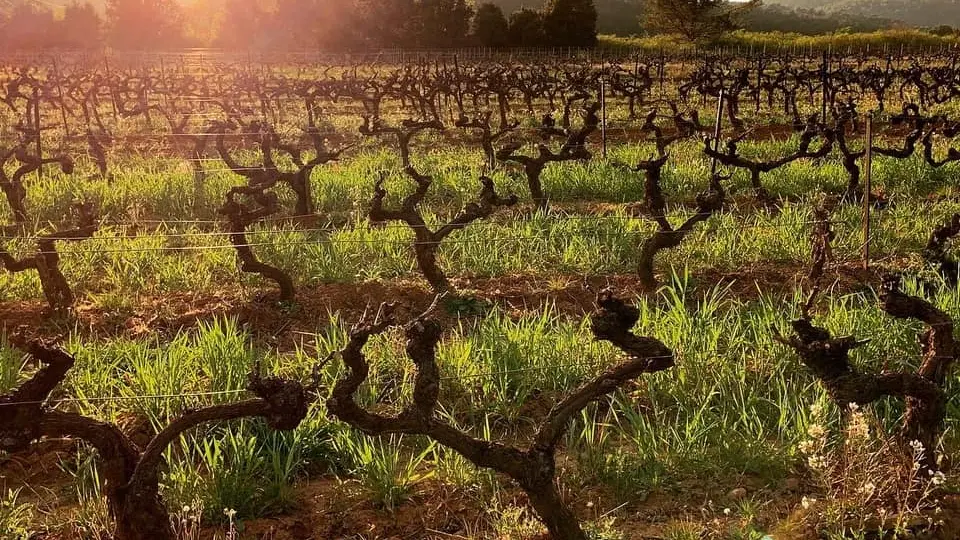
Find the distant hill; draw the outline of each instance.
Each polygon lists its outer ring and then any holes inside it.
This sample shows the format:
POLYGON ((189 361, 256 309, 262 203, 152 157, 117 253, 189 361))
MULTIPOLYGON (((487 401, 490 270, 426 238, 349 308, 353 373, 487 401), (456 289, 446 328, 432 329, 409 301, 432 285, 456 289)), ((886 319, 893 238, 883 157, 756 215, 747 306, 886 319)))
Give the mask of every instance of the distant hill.
POLYGON ((931 27, 941 25, 960 26, 960 0, 767 0, 772 4, 779 4, 796 8, 821 10, 830 13, 848 13, 854 15, 898 20, 910 25, 931 27))

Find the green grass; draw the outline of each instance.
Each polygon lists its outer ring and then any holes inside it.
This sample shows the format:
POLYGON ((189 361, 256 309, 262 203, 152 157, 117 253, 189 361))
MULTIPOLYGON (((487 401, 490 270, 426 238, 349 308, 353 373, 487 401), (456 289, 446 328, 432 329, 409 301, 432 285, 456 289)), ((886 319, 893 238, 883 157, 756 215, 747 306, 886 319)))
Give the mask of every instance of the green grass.
MULTIPOLYGON (((753 302, 740 300, 721 289, 694 300, 692 289, 681 280, 658 299, 639 299, 642 314, 636 332, 660 338, 677 353, 678 368, 642 379, 636 392, 618 392, 604 413, 589 407, 565 438, 566 467, 571 469, 564 482, 579 486, 603 485, 624 502, 636 502, 655 492, 671 492, 691 479, 724 485, 747 474, 774 490, 802 459, 796 451, 809 426, 809 405, 828 402, 825 393, 795 357, 772 339, 771 326, 783 326, 797 311, 801 297, 762 296, 753 302)), ((467 492, 487 493, 498 488, 451 453, 415 438, 372 439, 330 422, 318 404, 301 427, 291 434, 272 433, 259 422, 249 421, 205 427, 190 433, 166 455, 171 463, 164 479, 164 492, 174 509, 201 500, 205 509, 234 508, 242 520, 287 511, 293 506, 295 486, 308 475, 334 470, 342 479, 355 479, 383 508, 395 508, 435 471, 467 492)), ((522 441, 537 418, 524 408, 541 401, 549 404, 621 357, 611 346, 593 342, 585 320, 571 319, 549 306, 514 318, 495 310, 484 318, 452 328, 437 352, 444 382, 441 397, 442 415, 478 436, 522 441)), ((241 375, 259 358, 272 370, 305 379, 313 364, 343 343, 344 321, 318 321, 316 346, 281 354, 254 345, 250 335, 230 321, 220 321, 155 342, 117 338, 93 340, 74 335, 66 346, 79 360, 60 393, 79 399, 78 410, 108 420, 134 415, 164 423, 184 409, 231 398, 224 396, 150 400, 84 401, 85 396, 126 396, 153 393, 235 390, 242 387, 241 375)), ((893 320, 881 312, 869 294, 825 298, 817 318, 836 334, 873 338, 868 346, 855 352, 855 362, 864 369, 915 369, 918 356, 917 324, 893 320)), ((374 340, 367 351, 371 364, 370 384, 359 394, 362 403, 383 408, 409 399, 414 368, 405 356, 399 334, 393 332, 374 340)), ((960 402, 950 399, 945 452, 955 456, 960 402)), ((903 406, 891 400, 873 407, 892 430, 903 406)), ((951 291, 934 298, 935 303, 954 316, 960 316, 960 294, 951 291)), ((322 388, 330 388, 343 369, 336 360, 321 372, 322 388)), ((74 466, 80 486, 93 486, 90 461, 74 466)), ((958 380, 952 376, 948 390, 955 397, 958 380)), ((217 512, 209 512, 209 519, 223 519, 217 512)))
MULTIPOLYGON (((258 279, 238 274, 234 252, 216 224, 218 200, 237 180, 227 172, 210 173, 199 206, 195 204, 191 177, 181 159, 144 157, 122 159, 113 182, 87 177, 90 164, 80 160, 77 174, 69 178, 49 171, 44 181, 28 180, 28 201, 38 229, 61 220, 75 200, 95 201, 106 224, 91 241, 61 243, 62 268, 79 295, 108 311, 123 311, 144 295, 216 291, 230 284, 257 285, 258 279), (153 224, 155 220, 202 220, 198 223, 153 224)), ((649 143, 614 145, 609 160, 550 165, 542 178, 553 203, 565 211, 532 215, 526 210, 501 212, 492 219, 476 223, 450 237, 440 249, 441 265, 451 277, 492 277, 521 274, 534 276, 628 274, 636 268, 638 246, 653 230, 652 223, 627 215, 619 204, 643 200, 643 181, 638 175, 614 166, 615 162, 632 163, 652 155, 649 143), (609 215, 599 216, 583 203, 612 205, 609 215)), ((322 217, 315 225, 287 225, 270 221, 248 235, 262 260, 288 270, 302 287, 331 282, 352 282, 408 276, 415 270, 409 229, 399 223, 371 229, 364 217, 378 171, 388 171, 389 203, 396 204, 411 188, 411 182, 401 174, 395 153, 368 147, 340 162, 316 169, 312 183, 313 198, 322 217)), ((845 187, 844 171, 835 157, 797 162, 762 176, 768 191, 784 199, 780 212, 770 213, 749 207, 751 196, 747 174, 737 170, 726 186, 734 199, 749 205, 745 208, 732 207, 702 225, 679 248, 660 255, 657 268, 707 268, 727 270, 761 262, 800 263, 806 260, 811 203, 821 191, 840 192, 845 187)), ((876 159, 873 174, 875 188, 889 195, 895 206, 875 214, 872 251, 878 258, 903 257, 918 251, 939 221, 960 209, 949 197, 935 203, 927 198, 948 195, 956 166, 930 169, 918 155, 906 160, 876 159)), ((446 146, 414 156, 419 167, 436 179, 422 206, 429 222, 441 225, 477 195, 480 154, 473 148, 446 146)), ((671 220, 678 225, 689 215, 693 195, 705 189, 710 163, 701 153, 700 143, 686 142, 674 147, 662 182, 672 208, 671 220)), ((836 252, 840 258, 856 258, 862 241, 860 209, 848 205, 838 212, 836 252)), ((0 274, 0 302, 42 297, 35 273, 0 274)), ((507 165, 493 173, 501 192, 528 197, 523 173, 507 165)), ((743 153, 756 157, 788 154, 796 144, 796 137, 786 141, 759 141, 742 144, 743 153)), ((14 254, 27 255, 35 248, 27 241, 13 240, 6 243, 14 254)), ((291 203, 292 193, 280 187, 284 200, 291 203)), ((420 143, 433 148, 427 136, 420 143)))
MULTIPOLYGON (((768 51, 772 52, 780 50, 817 51, 829 50, 836 51, 850 50, 859 52, 868 48, 876 52, 889 49, 891 53, 899 52, 901 45, 908 50, 924 48, 950 47, 958 43, 955 35, 943 36, 917 29, 903 28, 863 32, 841 31, 827 34, 811 35, 783 32, 755 32, 740 30, 723 37, 716 46, 721 49, 747 51, 768 51)), ((599 38, 602 46, 620 50, 625 49, 633 49, 650 51, 673 50, 693 46, 678 35, 658 35, 642 37, 624 37, 602 34, 599 38)))
POLYGON ((31 523, 34 519, 33 512, 29 504, 21 501, 20 496, 22 488, 14 490, 8 489, 4 498, 0 499, 0 530, 4 531, 4 538, 11 540, 25 540, 30 537, 31 529, 31 523))
MULTIPOLYGON (((624 274, 635 271, 642 242, 654 232, 653 223, 618 211, 605 216, 540 214, 516 220, 503 215, 493 221, 477 222, 446 240, 440 247, 440 264, 450 276, 492 277, 521 274, 531 276, 624 274)), ((237 284, 258 285, 260 279, 238 273, 234 251, 224 235, 165 238, 164 233, 148 233, 131 237, 110 229, 99 232, 94 239, 63 245, 61 267, 80 298, 87 298, 109 311, 138 301, 139 297, 184 292, 212 292, 237 284)), ((352 226, 324 231, 272 225, 247 236, 261 260, 287 270, 301 286, 404 277, 416 272, 410 229, 392 224, 378 229, 358 220, 352 226)), ((679 248, 662 253, 656 263, 661 272, 676 268, 732 270, 759 263, 804 265, 808 259, 812 216, 809 202, 784 204, 778 213, 744 213, 733 208, 698 226, 679 248)), ((873 215, 871 248, 874 258, 906 257, 921 251, 933 229, 960 210, 960 203, 947 200, 935 203, 897 199, 897 206, 873 215)), ((857 260, 862 242, 862 211, 854 206, 844 206, 833 216, 838 237, 834 245, 838 260, 857 260)), ((40 283, 35 272, 0 274, 0 301, 41 298, 40 283)), ((691 212, 678 208, 670 213, 671 222, 679 226, 691 212)), ((29 254, 30 244, 13 242, 9 245, 14 253, 29 254)))
MULTIPOLYGON (((833 157, 815 162, 801 161, 763 176, 764 186, 783 201, 776 211, 753 205, 747 175, 737 171, 727 185, 733 204, 698 227, 678 249, 660 254, 656 266, 672 286, 639 301, 642 316, 636 332, 660 338, 677 353, 678 365, 585 410, 564 439, 561 478, 573 492, 599 490, 617 504, 589 518, 595 538, 618 538, 617 522, 648 497, 683 495, 692 482, 718 490, 749 477, 760 487, 756 497, 772 496, 788 476, 803 474, 803 458, 796 449, 810 425, 809 405, 830 401, 789 350, 773 342, 771 331, 797 315, 803 294, 780 296, 765 290, 744 299, 707 281, 706 270, 738 271, 754 265, 777 273, 807 265, 813 204, 823 191, 840 192, 846 183, 841 165, 833 157)), ((456 453, 416 437, 371 438, 329 420, 320 399, 298 430, 280 435, 255 420, 207 426, 187 434, 168 451, 162 491, 171 507, 223 527, 223 508, 235 509, 239 520, 296 512, 299 485, 312 479, 336 477, 346 491, 357 486, 379 511, 395 510, 439 483, 487 510, 476 534, 536 532, 540 529, 494 473, 476 469, 456 453)), ((234 251, 218 226, 217 206, 237 178, 226 171, 212 171, 198 194, 188 165, 159 151, 112 155, 113 182, 92 178, 93 164, 80 157, 76 174, 68 177, 48 170, 43 180, 27 180, 32 229, 49 231, 80 200, 96 202, 106 223, 93 239, 61 244, 62 268, 78 296, 121 324, 143 297, 242 290, 255 293, 270 285, 238 272, 234 251)), ((100 336, 81 326, 66 329, 66 346, 79 360, 55 396, 76 399, 65 407, 111 422, 138 421, 155 430, 188 409, 241 399, 249 370, 260 360, 268 371, 307 382, 314 364, 345 344, 348 324, 335 313, 316 322, 314 343, 284 352, 236 320, 212 317, 189 329, 173 329, 136 338, 100 336)), ((555 210, 531 213, 524 175, 510 165, 492 172, 501 193, 518 193, 527 207, 501 213, 451 236, 440 248, 440 263, 450 276, 559 280, 634 273, 640 243, 653 232, 653 224, 629 214, 624 204, 643 200, 643 180, 617 166, 652 156, 650 143, 611 144, 609 160, 549 165, 542 178, 555 210)), ((548 303, 514 311, 498 305, 452 323, 437 355, 443 378, 439 416, 478 436, 523 443, 551 403, 621 358, 616 349, 592 340, 588 322, 548 303)), ((364 217, 376 177, 385 170, 392 205, 412 189, 395 153, 370 140, 340 162, 317 168, 312 179, 313 199, 321 216, 316 225, 268 223, 254 228, 248 236, 262 260, 288 270, 300 287, 408 278, 415 270, 410 231, 401 226, 372 227, 364 217)), ((893 206, 873 216, 872 256, 918 270, 917 254, 934 228, 960 208, 952 193, 956 166, 932 170, 917 156, 906 160, 876 159, 873 186, 890 196, 893 206)), ((868 337, 873 341, 853 355, 865 370, 916 368, 918 325, 890 319, 878 309, 872 290, 825 294, 817 317, 835 334, 868 337)), ((416 140, 415 163, 435 181, 422 206, 430 224, 444 223, 477 195, 482 156, 475 148, 424 135, 416 140)), ((70 514, 74 528, 91 537, 109 527, 91 453, 86 449, 62 465, 77 485, 44 517, 31 516, 22 501, 27 492, 14 492, 0 508, 0 527, 38 527, 75 501, 82 504, 70 514)), ((402 336, 395 331, 373 339, 367 349, 372 372, 357 396, 362 405, 389 411, 410 400, 414 368, 404 354, 402 336)), ((710 166, 697 142, 677 143, 663 178, 673 224, 689 217, 695 195, 705 189, 710 166)), ((836 211, 834 252, 841 263, 860 257, 861 208, 847 205, 836 211)), ((42 298, 36 274, 0 274, 0 303, 42 298)), ((32 370, 4 338, 0 339, 0 392, 11 389, 32 370)), ((743 522, 723 525, 726 538, 757 538, 756 509, 747 500, 735 509, 743 522)), ((794 138, 746 142, 740 146, 750 156, 783 156, 797 145, 794 138)), ((960 401, 950 399, 945 452, 956 456, 960 401)), ((886 400, 873 407, 889 429, 894 430, 904 405, 886 400)), ((934 301, 954 316, 960 315, 960 293, 943 291, 934 301)), ((699 524, 664 527, 666 538, 700 538, 699 524)), ((330 388, 345 369, 335 360, 321 372, 321 394, 330 388)), ((34 245, 22 239, 6 242, 15 255, 29 254, 34 245)), ((330 120, 331 127, 355 129, 346 113, 330 120)), ((623 104, 613 104, 611 118, 625 119, 623 104)), ((279 189, 287 208, 293 194, 279 189)), ((950 378, 950 396, 956 395, 957 379, 950 378)), ((0 222, 10 218, 0 203, 0 222)), ((124 125, 132 133, 146 126, 124 125)))

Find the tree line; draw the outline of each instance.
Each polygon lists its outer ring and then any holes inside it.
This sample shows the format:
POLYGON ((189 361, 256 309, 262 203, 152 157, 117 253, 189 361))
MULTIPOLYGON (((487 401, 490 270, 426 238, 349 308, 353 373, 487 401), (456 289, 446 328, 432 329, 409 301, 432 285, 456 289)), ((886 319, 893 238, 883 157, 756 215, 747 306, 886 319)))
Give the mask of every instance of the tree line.
POLYGON ((782 31, 811 34, 845 31, 871 31, 896 25, 896 21, 874 17, 829 15, 813 10, 761 5, 759 0, 531 0, 544 3, 537 9, 530 8, 530 0, 253 0, 207 0, 189 5, 180 0, 80 0, 57 10, 38 0, 0 0, 0 43, 6 50, 69 49, 112 47, 119 49, 172 49, 188 46, 210 46, 235 50, 294 49, 298 50, 357 51, 391 48, 422 49, 472 47, 590 47, 597 43, 597 32, 620 35, 664 33, 678 35, 692 42, 711 43, 737 27, 757 31, 782 31))
POLYGON ((521 9, 507 16, 498 5, 490 3, 474 4, 473 0, 348 0, 333 2, 325 0, 212 0, 203 4, 204 13, 195 13, 176 0, 106 0, 102 10, 86 1, 78 0, 62 9, 54 9, 36 0, 0 0, 0 45, 9 50, 28 50, 60 48, 99 48, 106 45, 119 49, 168 49, 194 45, 209 45, 230 49, 316 49, 344 51, 396 48, 506 47, 511 46, 589 47, 596 44, 597 12, 592 0, 546 0, 539 9, 521 9))

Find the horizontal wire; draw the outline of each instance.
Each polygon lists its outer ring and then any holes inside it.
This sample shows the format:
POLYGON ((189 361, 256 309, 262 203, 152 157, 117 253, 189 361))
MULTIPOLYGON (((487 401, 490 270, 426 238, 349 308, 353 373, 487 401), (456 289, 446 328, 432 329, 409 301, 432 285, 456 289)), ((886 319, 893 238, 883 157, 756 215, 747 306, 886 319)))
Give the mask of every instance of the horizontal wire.
MULTIPOLYGON (((147 133, 121 134, 108 136, 115 141, 124 141, 157 140, 181 137, 195 138, 200 137, 214 137, 222 135, 218 132, 178 133, 154 132, 147 133)), ((606 129, 610 130, 639 129, 642 125, 642 120, 626 121, 622 123, 606 123, 606 129)), ((518 127, 505 132, 504 137, 511 134, 530 133, 541 134, 544 128, 536 127, 518 127)), ((224 134, 227 138, 234 137, 251 137, 262 136, 263 132, 228 132, 224 134)), ((446 126, 443 130, 433 130, 433 134, 461 130, 465 131, 479 129, 475 127, 446 126)), ((340 135, 343 131, 332 131, 326 135, 340 135)), ((598 131, 591 135, 595 138, 600 136, 598 131)), ((222 119, 225 117, 217 115, 210 118, 222 119)), ((491 129, 500 129, 495 125, 490 125, 491 129)), ((390 136, 394 133, 385 133, 381 136, 390 136)), ((102 143, 106 146, 110 146, 110 143, 102 143)), ((653 139, 646 142, 654 143, 653 139)), ((59 124, 56 128, 63 128, 59 124)), ((711 125, 704 125, 708 129, 711 125)), ((558 139, 561 135, 555 135, 558 139)), ((530 144, 535 144, 532 140, 530 144)))
MULTIPOLYGON (((225 395, 235 395, 250 392, 246 389, 241 390, 232 390, 184 393, 178 394, 155 394, 62 398, 52 398, 45 400, 10 402, 0 403, 0 408, 49 404, 51 407, 67 403, 103 403, 154 399, 158 400, 197 397, 209 397, 225 395)), ((604 365, 601 361, 593 362, 570 363, 551 366, 543 366, 465 375, 447 376, 439 377, 439 381, 469 380, 486 377, 494 378, 499 376, 569 367, 598 366, 604 365)), ((642 358, 646 360, 669 359, 674 357, 673 355, 642 358)), ((367 381, 360 387, 369 389, 374 383, 367 381)), ((316 334, 311 334, 304 332, 292 332, 296 334, 316 337, 316 334)))
MULTIPOLYGON (((334 226, 300 229, 249 229, 243 232, 251 236, 276 235, 283 235, 295 233, 331 233, 361 231, 374 232, 384 230, 414 230, 414 228, 404 224, 385 223, 367 229, 339 227, 334 226)), ((235 234, 229 231, 205 231, 201 232, 173 233, 155 234, 151 232, 133 236, 96 236, 81 240, 100 241, 134 241, 142 239, 154 240, 158 239, 177 238, 228 237, 235 234)), ((544 224, 549 225, 567 222, 639 221, 653 224, 651 218, 644 216, 620 216, 598 215, 596 216, 568 216, 545 220, 544 224)), ((778 224, 774 223, 745 223, 736 225, 715 227, 705 226, 708 230, 772 229, 779 228, 789 228, 821 223, 815 220, 802 222, 778 224)), ((73 237, 0 235, 0 240, 16 240, 26 242, 32 242, 41 239, 59 241, 74 241, 79 239, 73 237)), ((720 217, 734 214, 724 213, 693 213, 680 216, 685 219, 700 216, 713 216, 720 217)), ((324 218, 321 214, 285 217, 277 221, 307 218, 324 218)), ((204 223, 228 225, 227 221, 187 221, 179 223, 204 223)), ((106 223, 100 227, 129 226, 137 226, 137 223, 124 224, 106 223)), ((479 221, 476 225, 499 225, 499 221, 479 221)), ((365 214, 348 214, 354 216, 363 218, 360 222, 368 222, 365 214)), ((436 223, 436 227, 442 227, 443 223, 436 223)), ((613 234, 599 231, 598 234, 613 234)), ((626 231, 634 233, 648 231, 626 231)), ((509 213, 502 217, 512 217, 509 213)), ((163 224, 169 222, 157 222, 163 224)))
MULTIPOLYGON (((447 238, 435 241, 419 241, 391 240, 375 238, 363 239, 350 239, 330 238, 311 240, 295 240, 279 242, 249 242, 241 244, 226 244, 173 247, 169 246, 140 248, 76 249, 56 250, 59 255, 78 254, 139 253, 154 252, 181 252, 226 250, 242 247, 288 246, 334 244, 365 244, 369 243, 406 246, 417 245, 447 245, 470 244, 503 243, 545 240, 564 240, 561 230, 560 234, 552 233, 541 235, 531 235, 507 237, 481 237, 454 239, 447 238)), ((627 235, 647 235, 659 232, 667 234, 675 233, 677 231, 647 230, 626 230, 622 231, 597 231, 589 233, 591 237, 617 237, 627 235)), ((795 228, 795 224, 767 225, 756 224, 727 227, 705 227, 701 230, 708 232, 723 230, 763 229, 795 228)), ((257 231, 248 231, 244 233, 256 237, 257 231)), ((351 230, 347 229, 341 231, 348 232, 351 230)))
POLYGON ((224 395, 232 395, 249 392, 245 389, 243 390, 231 390, 187 393, 179 394, 135 395, 70 398, 51 398, 47 400, 39 401, 32 401, 10 402, 0 403, 0 408, 7 407, 29 405, 42 405, 53 402, 53 406, 64 403, 105 402, 133 401, 141 399, 172 399, 188 397, 204 397, 224 395))

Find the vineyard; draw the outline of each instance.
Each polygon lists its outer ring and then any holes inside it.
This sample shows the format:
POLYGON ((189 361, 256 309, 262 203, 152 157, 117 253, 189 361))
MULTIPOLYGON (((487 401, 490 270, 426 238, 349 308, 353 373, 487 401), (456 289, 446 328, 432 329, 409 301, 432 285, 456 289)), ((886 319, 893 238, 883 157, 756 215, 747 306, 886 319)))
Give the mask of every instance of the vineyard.
POLYGON ((921 52, 705 51, 642 53, 472 51, 340 56, 211 54, 0 56, 0 539, 260 539, 863 539, 960 537, 960 433, 954 318, 960 314, 960 262, 951 241, 960 234, 960 53, 945 49, 921 52))

